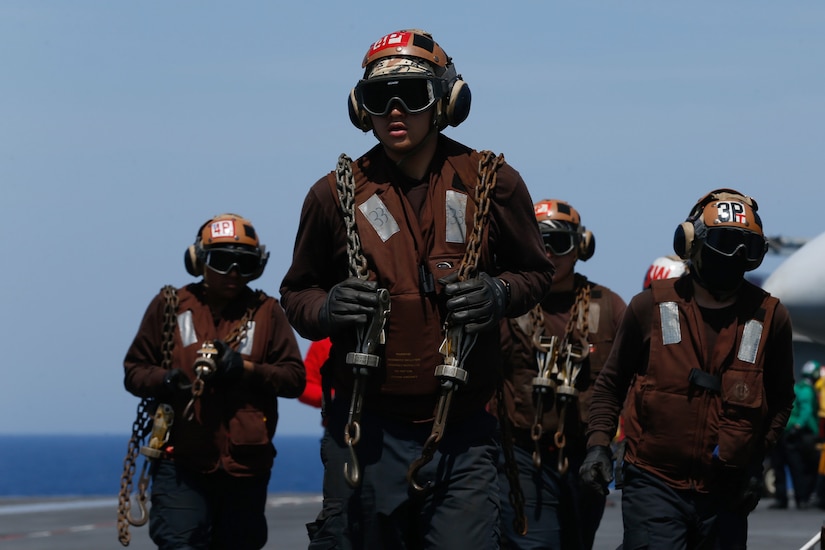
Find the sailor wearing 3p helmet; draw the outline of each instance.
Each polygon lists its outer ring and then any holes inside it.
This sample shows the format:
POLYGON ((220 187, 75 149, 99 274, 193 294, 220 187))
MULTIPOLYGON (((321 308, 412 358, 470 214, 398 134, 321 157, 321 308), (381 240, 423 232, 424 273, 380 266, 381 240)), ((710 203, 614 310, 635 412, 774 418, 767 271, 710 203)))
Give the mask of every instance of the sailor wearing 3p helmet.
POLYGON ((732 189, 716 189, 700 199, 674 234, 674 251, 691 264, 688 276, 652 281, 651 286, 630 300, 610 356, 594 387, 588 430, 588 453, 580 473, 593 489, 605 491, 613 476, 609 447, 621 411, 626 442, 622 504, 625 548, 690 548, 703 547, 744 548, 747 538, 747 515, 757 504, 764 451, 774 445, 789 416, 794 397, 792 333, 788 310, 774 297, 744 279, 744 273, 759 266, 768 247, 755 200, 732 189))
POLYGON ((312 186, 303 205, 292 263, 280 287, 289 321, 303 337, 314 340, 330 336, 332 345, 324 371, 326 429, 321 449, 325 464, 323 508, 316 521, 308 526, 313 548, 495 548, 499 546, 496 420, 485 410, 500 377, 499 319, 524 314, 550 289, 553 271, 535 222, 530 195, 521 176, 500 157, 473 150, 442 135, 441 129, 460 124, 469 114, 471 92, 444 51, 424 30, 401 30, 382 37, 370 46, 361 64, 365 71, 348 98, 350 120, 360 131, 372 131, 379 143, 354 162, 342 154, 337 168, 312 186))

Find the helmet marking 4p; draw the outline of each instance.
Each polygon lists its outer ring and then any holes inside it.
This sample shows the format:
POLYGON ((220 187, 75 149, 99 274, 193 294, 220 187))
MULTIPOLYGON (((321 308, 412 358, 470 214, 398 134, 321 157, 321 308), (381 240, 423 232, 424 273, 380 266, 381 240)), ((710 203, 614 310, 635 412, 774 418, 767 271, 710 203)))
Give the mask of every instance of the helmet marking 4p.
POLYGON ((241 274, 250 281, 260 277, 268 260, 269 255, 266 251, 264 245, 260 244, 256 230, 250 221, 236 214, 226 213, 216 216, 205 222, 198 230, 194 243, 187 248, 184 257, 184 261, 187 272, 194 277, 202 276, 208 260, 209 251, 217 249, 230 249, 237 253, 249 254, 255 257, 255 262, 251 266, 248 272, 241 274))

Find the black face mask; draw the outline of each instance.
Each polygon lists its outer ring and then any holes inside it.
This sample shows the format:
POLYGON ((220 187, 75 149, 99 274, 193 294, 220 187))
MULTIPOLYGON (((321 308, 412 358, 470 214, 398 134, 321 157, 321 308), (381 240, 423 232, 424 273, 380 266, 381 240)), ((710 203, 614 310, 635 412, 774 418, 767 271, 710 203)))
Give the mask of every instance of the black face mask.
POLYGON ((702 246, 698 260, 693 262, 692 270, 700 284, 718 299, 722 296, 729 295, 736 291, 742 283, 746 269, 746 261, 740 254, 730 257, 719 254, 707 247, 702 246))

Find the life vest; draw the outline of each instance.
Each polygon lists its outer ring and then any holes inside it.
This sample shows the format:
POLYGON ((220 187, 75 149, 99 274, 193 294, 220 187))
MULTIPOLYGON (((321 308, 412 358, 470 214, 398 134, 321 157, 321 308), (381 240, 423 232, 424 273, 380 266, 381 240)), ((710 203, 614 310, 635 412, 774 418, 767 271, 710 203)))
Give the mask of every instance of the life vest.
MULTIPOLYGON (((385 328, 385 344, 377 351, 382 357, 380 375, 368 379, 368 394, 380 394, 379 398, 367 398, 364 406, 403 416, 430 418, 440 384, 433 371, 445 359, 438 351, 445 337, 442 330, 445 316, 443 286, 438 280, 457 271, 466 250, 466 240, 471 234, 476 211, 475 190, 478 184, 479 153, 441 136, 448 146, 440 169, 431 173, 426 197, 420 213, 414 212, 406 197, 391 180, 391 172, 380 149, 376 147, 352 164, 355 187, 354 207, 356 224, 363 253, 373 277, 377 277, 379 286, 390 292, 390 313, 385 328), (414 405, 403 397, 427 396, 426 400, 416 399, 414 405)), ((495 360, 498 334, 493 338, 485 334, 478 340, 466 363, 469 374, 468 386, 457 393, 456 401, 461 401, 478 392, 491 394, 498 368, 473 367, 480 359, 495 360)), ((335 368, 335 390, 351 388, 351 370, 342 364, 343 354, 338 354, 335 368)), ((491 268, 486 227, 481 240, 479 270, 490 272, 491 268)), ((328 182, 337 198, 335 173, 330 173, 328 182)), ((478 397, 472 401, 484 402, 484 398, 478 397)))
POLYGON ((650 350, 647 371, 637 374, 625 401, 624 428, 628 444, 625 459, 671 480, 687 481, 691 485, 701 489, 719 465, 729 468, 743 468, 748 466, 759 443, 764 439, 767 404, 764 398, 763 374, 765 357, 764 348, 778 300, 746 281, 735 304, 735 320, 720 330, 713 350, 707 353, 705 326, 699 306, 691 296, 692 282, 687 278, 653 281, 651 285, 655 307, 650 328, 650 350))
MULTIPOLYGON (((579 415, 568 415, 567 426, 574 429, 567 434, 584 436, 583 430, 587 423, 592 385, 609 355, 616 328, 613 324, 613 303, 609 289, 581 278, 590 288, 590 301, 588 311, 588 335, 589 353, 583 361, 576 382, 576 389, 580 391, 576 406, 579 415)), ((511 320, 513 343, 506 365, 505 398, 509 416, 517 429, 531 430, 534 419, 534 402, 532 380, 538 372, 535 349, 532 343, 533 329, 530 314, 511 320)), ((562 340, 570 315, 549 315, 544 313, 544 335, 557 335, 562 340)), ((551 437, 558 428, 559 417, 555 406, 551 402, 546 404, 542 420, 543 432, 551 437)), ((574 337, 581 332, 583 323, 579 320, 573 327, 574 337)), ((551 294, 545 299, 553 299, 551 294)), ((507 342, 501 345, 509 347, 507 342)))

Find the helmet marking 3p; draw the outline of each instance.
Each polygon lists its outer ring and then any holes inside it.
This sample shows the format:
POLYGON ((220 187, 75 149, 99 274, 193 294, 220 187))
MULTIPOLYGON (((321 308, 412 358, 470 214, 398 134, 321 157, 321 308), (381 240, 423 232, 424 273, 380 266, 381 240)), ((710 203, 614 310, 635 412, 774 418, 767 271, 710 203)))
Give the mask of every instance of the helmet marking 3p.
POLYGON ((723 188, 712 191, 697 201, 685 222, 679 225, 675 231, 673 244, 674 250, 680 258, 687 260, 694 258, 702 246, 708 246, 721 254, 731 256, 744 251, 747 272, 755 269, 760 265, 768 248, 768 244, 763 232, 761 217, 757 214, 758 206, 754 199, 733 189, 723 188))

